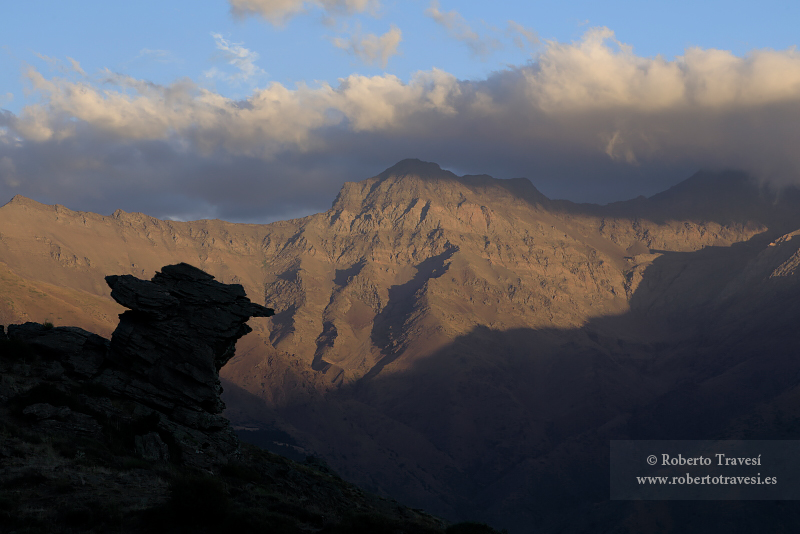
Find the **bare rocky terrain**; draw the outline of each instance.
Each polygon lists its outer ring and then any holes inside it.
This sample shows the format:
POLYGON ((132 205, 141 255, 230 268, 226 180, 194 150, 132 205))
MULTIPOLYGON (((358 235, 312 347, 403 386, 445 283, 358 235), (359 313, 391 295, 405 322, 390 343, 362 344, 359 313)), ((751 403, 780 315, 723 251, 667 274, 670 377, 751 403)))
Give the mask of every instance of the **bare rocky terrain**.
POLYGON ((549 200, 524 179, 497 180, 487 176, 457 176, 429 163, 406 159, 374 178, 345 184, 328 212, 268 225, 243 225, 218 221, 172 222, 119 211, 110 216, 78 212, 17 197, 0 209, 0 322, 7 324, 28 320, 78 326, 108 337, 121 310, 100 280, 110 273, 150 278, 162 265, 184 261, 208 272, 224 283, 240 283, 252 300, 275 309, 275 316, 250 320, 253 331, 238 342, 236 355, 221 369, 228 417, 244 436, 290 455, 314 452, 348 481, 449 519, 478 519, 514 532, 585 531, 593 524, 621 531, 716 531, 713 517, 723 517, 738 529, 769 516, 777 529, 795 516, 777 504, 633 503, 608 501, 608 443, 610 439, 795 438, 800 428, 797 402, 800 381, 797 268, 800 263, 800 195, 790 188, 776 193, 738 173, 700 173, 657 196, 600 206, 549 200))

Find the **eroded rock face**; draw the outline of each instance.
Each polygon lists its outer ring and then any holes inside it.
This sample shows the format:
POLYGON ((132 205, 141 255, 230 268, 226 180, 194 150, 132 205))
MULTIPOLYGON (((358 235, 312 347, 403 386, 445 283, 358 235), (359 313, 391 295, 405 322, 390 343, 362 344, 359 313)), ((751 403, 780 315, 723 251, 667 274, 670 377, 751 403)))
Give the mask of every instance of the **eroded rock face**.
POLYGON ((200 269, 183 263, 165 267, 149 281, 141 280, 130 275, 105 277, 112 290, 111 297, 130 310, 120 315, 120 322, 112 337, 108 356, 116 369, 105 373, 106 379, 113 382, 130 380, 124 387, 144 403, 171 410, 181 407, 193 410, 199 408, 211 414, 221 413, 224 408, 220 395, 219 369, 234 355, 236 341, 251 330, 245 323, 251 317, 266 317, 272 315, 272 310, 250 302, 241 285, 222 284, 200 269), (114 376, 121 371, 123 376, 114 376))
POLYGON ((165 267, 148 282, 129 275, 106 277, 114 299, 130 310, 120 315, 120 322, 110 341, 76 327, 55 327, 32 323, 8 326, 9 339, 24 342, 27 348, 46 360, 29 373, 28 392, 2 391, 5 397, 18 396, 26 406, 21 412, 41 426, 57 426, 62 430, 125 441, 132 453, 149 460, 170 460, 197 466, 225 463, 238 449, 238 440, 221 412, 224 408, 218 371, 234 354, 236 341, 251 330, 245 323, 251 317, 268 317, 274 310, 250 302, 241 285, 222 284, 200 269, 182 263, 165 267), (47 400, 72 399, 69 407, 40 402, 42 391, 49 391, 47 400))

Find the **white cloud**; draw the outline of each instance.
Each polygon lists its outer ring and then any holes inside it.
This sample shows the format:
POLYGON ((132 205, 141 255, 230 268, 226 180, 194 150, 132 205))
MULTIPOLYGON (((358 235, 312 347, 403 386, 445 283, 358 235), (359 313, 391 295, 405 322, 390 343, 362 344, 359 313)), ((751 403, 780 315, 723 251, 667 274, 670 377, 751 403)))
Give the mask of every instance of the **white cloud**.
POLYGON ((516 47, 524 51, 525 50, 535 45, 539 44, 539 39, 537 33, 532 29, 524 26, 512 20, 508 20, 507 26, 506 35, 512 37, 512 41, 516 47))
POLYGON ((85 71, 81 68, 80 63, 74 59, 70 57, 66 57, 70 61, 71 67, 74 71, 84 76, 86 76, 86 75, 85 71))
POLYGON ((483 37, 473 30, 463 17, 457 11, 441 12, 439 0, 432 0, 430 5, 424 13, 446 29, 451 37, 466 44, 472 55, 484 59, 490 54, 501 47, 500 42, 496 39, 489 37, 483 37))
POLYGON ((256 76, 265 74, 264 70, 254 64, 260 58, 259 54, 242 46, 244 43, 232 43, 224 38, 221 34, 212 32, 211 34, 215 41, 217 49, 221 52, 221 57, 223 61, 236 68, 238 72, 232 75, 228 75, 214 68, 204 72, 207 77, 220 78, 235 82, 248 80, 256 76))
POLYGON ((258 15, 277 25, 283 24, 287 19, 302 13, 313 7, 321 9, 328 16, 338 14, 350 14, 368 11, 375 12, 380 6, 379 0, 228 0, 234 15, 242 17, 253 15, 258 15))
POLYGON ((35 55, 40 59, 44 61, 50 65, 52 67, 56 67, 61 63, 58 59, 50 57, 40 53, 36 52, 34 52, 34 56, 35 55))
POLYGON ((170 51, 157 49, 150 49, 144 48, 137 54, 136 58, 146 58, 159 63, 168 63, 179 62, 170 51))
POLYGON ((339 38, 334 38, 332 41, 335 46, 357 56, 360 60, 369 65, 380 64, 382 68, 386 67, 390 57, 398 54, 397 48, 402 39, 402 34, 401 30, 392 24, 390 30, 386 33, 380 36, 373 34, 368 34, 363 36, 357 31, 347 39, 339 38))
POLYGON ((82 76, 86 76, 85 71, 81 68, 80 63, 71 57, 66 57, 70 64, 69 68, 63 64, 61 60, 41 54, 34 51, 34 55, 48 64, 50 68, 58 71, 66 75, 71 75, 76 73, 82 76))

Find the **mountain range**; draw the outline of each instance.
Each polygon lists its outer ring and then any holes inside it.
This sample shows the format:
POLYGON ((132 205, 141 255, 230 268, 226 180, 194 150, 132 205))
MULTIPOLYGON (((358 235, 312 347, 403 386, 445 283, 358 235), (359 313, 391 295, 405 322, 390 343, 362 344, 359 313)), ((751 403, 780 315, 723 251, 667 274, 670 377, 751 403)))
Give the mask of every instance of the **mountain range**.
POLYGON ((224 283, 240 283, 253 301, 275 309, 274 317, 250 319, 253 331, 238 342, 236 356, 221 370, 228 416, 243 436, 290 455, 312 453, 325 459, 344 478, 404 503, 450 519, 476 519, 513 532, 582 532, 599 528, 624 532, 716 531, 722 520, 743 531, 789 524, 798 515, 778 502, 707 502, 643 503, 608 500, 608 446, 612 439, 793 439, 800 430, 800 336, 796 327, 800 303, 800 192, 792 187, 776 191, 739 172, 702 172, 655 196, 601 206, 548 199, 526 179, 501 180, 482 175, 457 176, 432 163, 405 159, 377 176, 344 185, 328 212, 260 226, 214 220, 178 222, 118 211, 109 216, 74 211, 16 196, 0 210, 0 324, 34 321, 79 326, 108 338, 122 310, 101 280, 109 274, 150 278, 163 265, 185 262, 205 270, 224 283))

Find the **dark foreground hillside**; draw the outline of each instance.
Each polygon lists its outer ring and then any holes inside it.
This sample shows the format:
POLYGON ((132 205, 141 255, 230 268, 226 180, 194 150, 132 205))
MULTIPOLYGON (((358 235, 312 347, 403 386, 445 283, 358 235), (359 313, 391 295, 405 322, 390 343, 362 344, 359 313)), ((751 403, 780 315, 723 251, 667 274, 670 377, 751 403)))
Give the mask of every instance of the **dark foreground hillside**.
POLYGON ((0 332, 0 533, 137 532, 215 532, 222 528, 230 532, 411 533, 494 532, 486 526, 464 524, 450 527, 435 517, 366 492, 344 481, 321 460, 311 457, 301 464, 238 441, 221 411, 218 370, 233 354, 236 340, 250 330, 245 323, 251 315, 270 315, 272 310, 250 303, 241 286, 220 284, 201 270, 182 264, 163 268, 150 282, 127 275, 106 277, 114 298, 131 310, 123 314, 111 341, 74 327, 54 327, 50 324, 24 323, 0 332))

